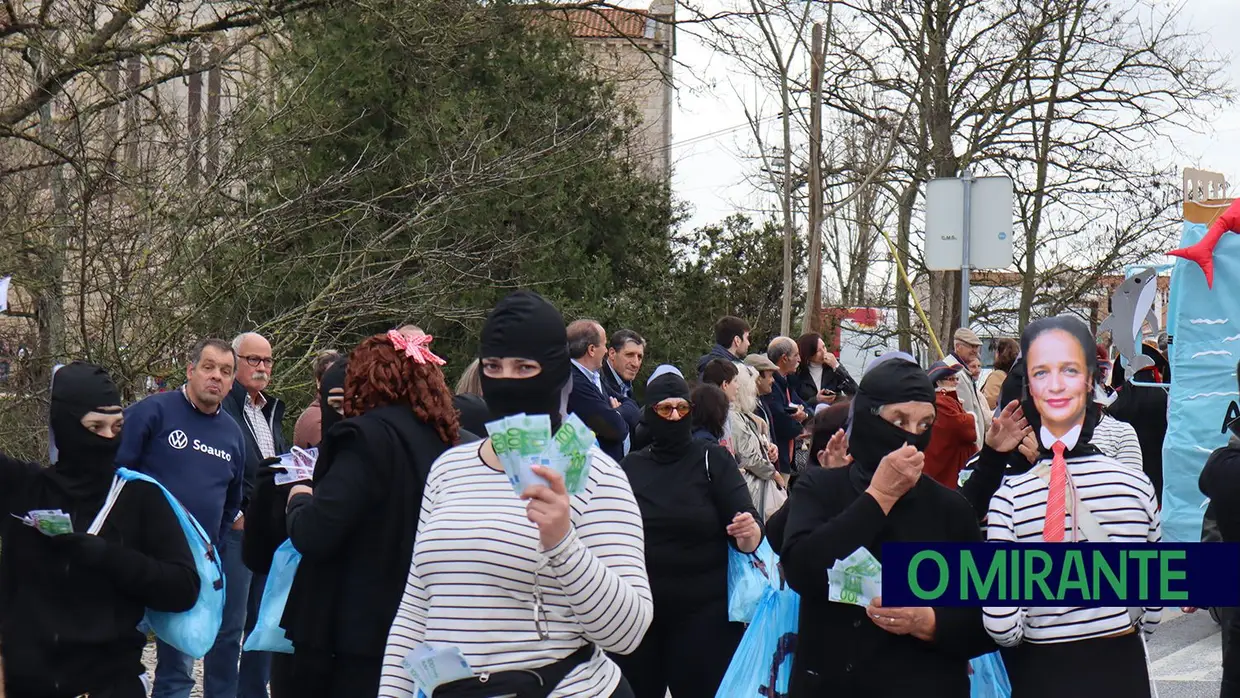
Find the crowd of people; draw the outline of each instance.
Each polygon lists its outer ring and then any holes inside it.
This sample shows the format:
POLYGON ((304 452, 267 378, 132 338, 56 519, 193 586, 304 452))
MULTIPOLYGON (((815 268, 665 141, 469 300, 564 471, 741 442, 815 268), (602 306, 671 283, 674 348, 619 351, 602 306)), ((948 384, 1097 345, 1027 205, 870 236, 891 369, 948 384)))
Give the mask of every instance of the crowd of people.
MULTIPOLYGON (((49 467, 0 457, 0 654, 9 698, 141 698, 147 695, 145 611, 182 612, 197 600, 200 580, 169 503, 149 482, 126 487, 95 531, 118 466, 149 475, 163 485, 205 529, 226 573, 223 624, 201 667, 205 698, 413 697, 415 685, 404 659, 421 646, 457 648, 475 675, 436 687, 435 697, 714 698, 746 628, 728 618, 728 550, 751 553, 767 540, 802 602, 790 697, 970 696, 969 659, 1000 650, 1016 697, 1053 695, 1150 695, 1143 637, 1159 624, 1160 608, 890 608, 876 598, 868 608, 829 601, 826 569, 863 547, 881 561, 883 542, 1159 541, 1160 451, 1166 414, 1130 381, 1162 379, 1158 371, 1112 387, 1111 361, 1081 322, 1061 317, 1033 321, 1019 338, 993 341, 994 367, 982 377, 980 338, 966 327, 954 332, 951 354, 927 367, 899 351, 875 358, 855 380, 820 334, 772 338, 756 353, 745 320, 726 316, 716 323, 713 346, 691 372, 661 364, 642 382, 647 340, 629 328, 609 334, 595 319, 566 320, 540 295, 521 290, 492 308, 481 331, 476 359, 451 389, 431 337, 413 325, 374 335, 346 352, 323 351, 312 363, 318 398, 297 417, 292 439, 285 438, 286 405, 270 391, 274 354, 269 340, 249 331, 228 342, 204 338, 191 351, 183 387, 123 406, 105 369, 81 362, 61 368, 53 383, 49 425, 59 456, 49 467), (557 470, 533 466, 544 482, 516 494, 486 428, 491 419, 545 414, 554 429, 576 414, 597 436, 584 489, 571 495, 557 470), (288 540, 302 556, 280 621, 293 653, 242 652, 243 640, 255 626, 274 554, 288 540), (295 448, 318 448, 312 480, 280 481, 280 456, 295 448), (18 519, 51 508, 70 514, 73 532, 48 537, 18 519)), ((1216 455, 1203 477, 1225 538, 1238 539, 1240 460, 1216 455)), ((156 638, 153 697, 187 698, 195 683, 194 658, 156 638)))

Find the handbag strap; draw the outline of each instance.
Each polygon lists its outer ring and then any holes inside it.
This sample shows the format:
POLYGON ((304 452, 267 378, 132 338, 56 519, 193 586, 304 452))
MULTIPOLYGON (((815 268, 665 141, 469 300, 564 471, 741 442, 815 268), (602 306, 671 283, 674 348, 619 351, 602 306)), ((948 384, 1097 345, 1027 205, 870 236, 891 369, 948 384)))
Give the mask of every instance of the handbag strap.
MULTIPOLYGON (((1074 525, 1084 536, 1087 541, 1098 543, 1106 543, 1111 542, 1110 536, 1104 531, 1090 508, 1077 497, 1075 485, 1070 485, 1069 490, 1072 496, 1067 498, 1065 503, 1067 512, 1071 514, 1074 525)), ((1131 622, 1138 625, 1144 619, 1144 609, 1140 607, 1128 607, 1131 622)), ((1035 473, 1045 482, 1049 485, 1050 477, 1050 467, 1042 464, 1035 469, 1035 473)))
POLYGON ((121 491, 124 487, 126 481, 118 475, 114 477, 112 485, 102 507, 92 522, 86 533, 90 535, 98 535, 117 500, 121 491))

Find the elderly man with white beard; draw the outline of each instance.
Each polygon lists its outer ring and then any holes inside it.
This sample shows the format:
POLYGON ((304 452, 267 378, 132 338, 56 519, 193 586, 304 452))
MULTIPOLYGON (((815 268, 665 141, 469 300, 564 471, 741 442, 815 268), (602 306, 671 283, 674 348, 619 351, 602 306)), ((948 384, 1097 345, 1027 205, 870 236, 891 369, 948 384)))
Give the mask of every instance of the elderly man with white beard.
MULTIPOLYGON (((244 516, 239 515, 222 550, 225 575, 228 585, 223 624, 215 646, 205 659, 204 668, 206 686, 218 686, 239 698, 266 698, 270 674, 270 653, 241 652, 241 639, 253 628, 269 569, 250 569, 243 560, 242 543, 245 524, 244 516)), ((255 485, 258 471, 263 462, 289 451, 281 428, 285 407, 282 401, 266 392, 271 382, 274 359, 270 342, 258 333, 249 332, 237 335, 232 344, 237 357, 236 381, 221 406, 241 426, 246 448, 245 476, 241 512, 246 511, 255 485)))

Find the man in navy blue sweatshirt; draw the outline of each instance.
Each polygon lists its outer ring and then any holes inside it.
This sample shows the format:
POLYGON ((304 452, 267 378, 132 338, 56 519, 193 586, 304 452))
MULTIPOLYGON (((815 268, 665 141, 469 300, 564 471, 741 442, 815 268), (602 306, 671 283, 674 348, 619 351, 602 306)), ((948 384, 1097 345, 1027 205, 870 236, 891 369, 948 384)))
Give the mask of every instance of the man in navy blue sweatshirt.
MULTIPOLYGON (((218 339, 205 339, 195 345, 187 371, 187 383, 181 390, 153 395, 127 408, 118 463, 153 477, 166 487, 199 523, 217 546, 225 545, 240 511, 246 451, 241 428, 220 406, 232 386, 237 361, 230 344, 218 339)), ((158 640, 158 661, 152 698, 188 698, 193 687, 193 658, 158 640)), ((204 698, 225 698, 225 694, 214 691, 209 681, 204 683, 204 698)), ((230 583, 225 595, 234 593, 230 583)))

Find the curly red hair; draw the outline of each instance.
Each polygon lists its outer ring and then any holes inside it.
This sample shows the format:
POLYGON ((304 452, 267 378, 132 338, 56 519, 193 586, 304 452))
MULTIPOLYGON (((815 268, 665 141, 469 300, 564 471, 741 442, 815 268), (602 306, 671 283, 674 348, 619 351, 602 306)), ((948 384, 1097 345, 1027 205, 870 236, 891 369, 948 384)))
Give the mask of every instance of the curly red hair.
POLYGON ((458 413, 454 406, 452 393, 440 368, 432 364, 420 364, 395 348, 385 333, 367 338, 351 352, 345 380, 344 413, 346 417, 357 416, 377 407, 395 405, 408 405, 418 419, 433 427, 443 442, 454 445, 458 442, 460 429, 458 413))

